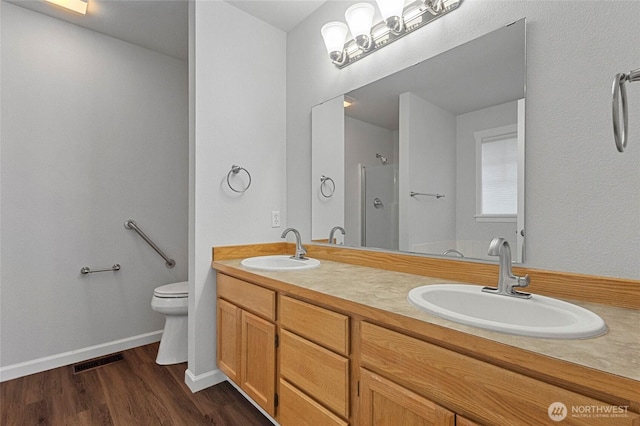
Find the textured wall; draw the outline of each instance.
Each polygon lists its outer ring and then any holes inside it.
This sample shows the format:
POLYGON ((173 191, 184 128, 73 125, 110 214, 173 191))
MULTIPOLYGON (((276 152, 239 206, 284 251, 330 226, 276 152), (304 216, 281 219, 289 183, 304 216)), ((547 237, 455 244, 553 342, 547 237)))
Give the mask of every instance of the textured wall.
POLYGON ((287 222, 285 191, 286 146, 285 141, 285 100, 286 36, 284 32, 257 19, 222 1, 201 1, 191 4, 194 22, 191 60, 193 129, 190 158, 191 165, 190 260, 189 276, 191 293, 189 327, 189 372, 197 379, 215 369, 215 287, 214 272, 211 268, 211 246, 278 241, 287 222), (226 177, 233 163, 246 168, 252 175, 251 187, 242 195, 231 192, 226 183, 226 177), (281 228, 271 228, 271 210, 281 212, 281 228))
POLYGON ((326 22, 341 19, 350 2, 329 1, 287 35, 287 186, 289 223, 294 223, 309 235, 310 224, 309 169, 311 151, 310 110, 313 105, 371 82, 521 18, 527 17, 527 80, 526 259, 529 267, 640 279, 640 130, 640 88, 637 83, 629 87, 630 123, 630 148, 624 155, 617 153, 613 143, 611 120, 611 82, 616 73, 640 67, 640 33, 637 29, 637 18, 640 14, 640 2, 628 1, 486 1, 464 0, 459 9, 376 53, 342 70, 335 68, 328 60, 319 29, 326 22))

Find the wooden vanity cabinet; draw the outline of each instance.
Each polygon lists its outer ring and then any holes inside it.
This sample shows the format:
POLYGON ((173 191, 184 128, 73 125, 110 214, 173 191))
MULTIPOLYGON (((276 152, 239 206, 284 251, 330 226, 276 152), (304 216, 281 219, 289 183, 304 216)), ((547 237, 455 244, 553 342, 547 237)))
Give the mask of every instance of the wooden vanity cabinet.
MULTIPOLYGON (((474 424, 469 419, 485 424, 552 424, 548 411, 551 404, 561 402, 567 407, 611 407, 606 403, 464 355, 407 335, 363 321, 360 328, 361 365, 364 369, 363 383, 372 381, 369 371, 385 378, 381 379, 374 375, 376 387, 386 389, 395 396, 416 394, 430 400, 421 404, 425 406, 436 404, 444 406, 458 414, 457 424, 474 424)), ((611 425, 612 418, 571 416, 570 411, 561 424, 572 425, 611 425)), ((614 419, 617 425, 636 425, 640 418, 637 414, 629 412, 627 416, 614 419)), ((377 405, 375 401, 363 404, 365 413, 377 405)), ((378 401, 385 401, 384 397, 378 401)))
POLYGON ((276 355, 276 312, 275 307, 276 295, 274 291, 222 274, 217 274, 217 357, 218 367, 270 415, 275 417, 276 355))
POLYGON ((282 426, 306 424, 313 425, 347 425, 350 413, 349 317, 315 305, 281 295, 279 306, 280 332, 280 395, 278 420, 282 426))
POLYGON ((362 426, 452 426, 456 425, 456 414, 405 388, 400 386, 395 383, 365 369, 360 368, 360 418, 362 426))

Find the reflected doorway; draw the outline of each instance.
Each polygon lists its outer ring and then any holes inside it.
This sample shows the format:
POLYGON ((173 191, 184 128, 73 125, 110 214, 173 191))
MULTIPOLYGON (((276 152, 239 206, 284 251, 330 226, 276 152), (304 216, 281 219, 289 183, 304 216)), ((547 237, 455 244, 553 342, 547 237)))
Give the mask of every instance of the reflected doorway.
POLYGON ((395 250, 399 248, 398 193, 398 164, 384 164, 375 166, 366 166, 360 165, 361 195, 361 246, 372 247, 395 250))

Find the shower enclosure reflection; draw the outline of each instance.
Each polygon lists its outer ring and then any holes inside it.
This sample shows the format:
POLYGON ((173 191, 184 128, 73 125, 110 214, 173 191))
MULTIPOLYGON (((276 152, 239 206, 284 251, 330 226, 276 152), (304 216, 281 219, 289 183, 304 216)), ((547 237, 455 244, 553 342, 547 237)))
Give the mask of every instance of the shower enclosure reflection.
POLYGON ((398 204, 398 164, 388 164, 385 160, 382 165, 368 166, 361 166, 361 201, 362 205, 361 212, 361 245, 364 246, 395 250, 399 249, 398 204))

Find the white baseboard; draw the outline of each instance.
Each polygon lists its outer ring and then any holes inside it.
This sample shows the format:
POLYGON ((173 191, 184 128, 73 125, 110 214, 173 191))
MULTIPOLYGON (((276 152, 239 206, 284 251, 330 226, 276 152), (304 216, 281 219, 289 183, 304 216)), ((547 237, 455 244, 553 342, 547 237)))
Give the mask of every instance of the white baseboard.
POLYGON ((221 370, 217 369, 198 375, 193 374, 191 370, 187 369, 185 372, 185 382, 191 391, 194 393, 215 385, 224 381, 228 379, 226 376, 221 370))
POLYGON ((185 372, 185 382, 189 388, 193 393, 197 392, 225 381, 227 381, 239 391, 239 393, 253 405, 276 426, 280 425, 261 407, 237 385, 232 381, 220 370, 216 369, 203 374, 196 376, 188 369, 185 372))
POLYGON ((87 360, 144 345, 160 341, 162 336, 163 330, 157 331, 88 347, 63 353, 45 357, 0 368, 0 382, 1 382, 56 368, 87 360))
POLYGON ((230 384, 236 388, 245 398, 246 399, 255 407, 270 421, 276 426, 280 426, 278 422, 274 419, 260 406, 249 396, 237 385, 232 381, 228 380, 230 384))

